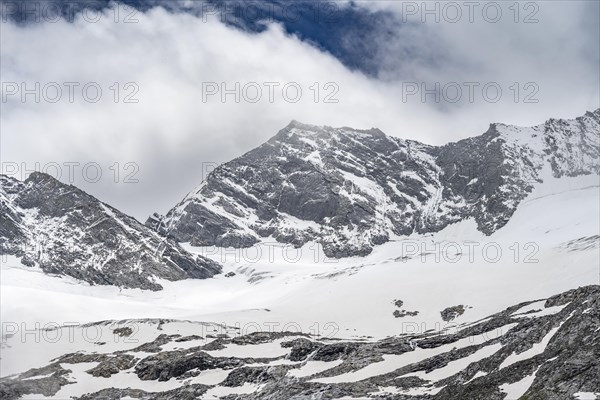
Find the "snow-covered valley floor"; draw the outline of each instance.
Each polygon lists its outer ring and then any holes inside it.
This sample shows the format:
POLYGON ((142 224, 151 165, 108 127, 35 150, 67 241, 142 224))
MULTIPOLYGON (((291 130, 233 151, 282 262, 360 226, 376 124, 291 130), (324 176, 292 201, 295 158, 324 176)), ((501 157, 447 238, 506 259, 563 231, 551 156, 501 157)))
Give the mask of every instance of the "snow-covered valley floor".
MULTIPOLYGON (((451 332, 521 302, 545 298, 573 288, 600 283, 600 211, 600 190, 597 176, 549 180, 539 186, 521 205, 505 227, 488 237, 478 232, 472 220, 455 224, 435 234, 399 238, 378 247, 369 256, 329 261, 311 245, 298 249, 267 243, 249 250, 188 248, 223 263, 225 272, 210 280, 160 281, 165 290, 157 292, 87 285, 66 277, 52 277, 21 265, 15 258, 5 257, 2 261, 1 289, 3 334, 1 376, 7 376, 47 364, 51 359, 71 351, 91 349, 94 342, 110 342, 112 352, 126 343, 116 343, 108 327, 97 337, 74 341, 64 332, 54 344, 51 335, 33 333, 34 328, 82 324, 106 320, 133 320, 155 318, 189 321, 170 325, 169 329, 184 335, 215 333, 246 334, 258 331, 299 331, 324 338, 376 340, 391 336, 446 329, 451 332), (443 320, 440 311, 460 304, 465 311, 450 323, 443 320), (418 313, 397 318, 395 313, 418 313)), ((134 329, 128 348, 154 340, 157 330, 134 329)), ((277 357, 285 355, 280 346, 271 343, 251 357, 277 357)), ((169 390, 167 382, 157 390, 169 390)), ((321 364, 305 368, 324 368, 321 364)))

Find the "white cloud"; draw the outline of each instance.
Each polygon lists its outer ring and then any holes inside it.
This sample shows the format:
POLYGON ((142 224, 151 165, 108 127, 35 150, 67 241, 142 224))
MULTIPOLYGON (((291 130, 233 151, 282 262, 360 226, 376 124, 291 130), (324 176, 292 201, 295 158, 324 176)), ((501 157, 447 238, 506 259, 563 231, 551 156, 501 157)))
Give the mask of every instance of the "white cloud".
POLYGON ((433 24, 412 23, 400 26, 398 35, 375 37, 383 69, 379 80, 348 70, 335 58, 294 37, 287 36, 277 24, 260 34, 251 34, 227 27, 214 18, 206 22, 189 14, 170 14, 161 9, 135 15, 139 23, 114 23, 110 9, 96 24, 83 20, 23 26, 2 23, 2 82, 40 82, 42 86, 49 82, 97 82, 103 90, 103 98, 96 104, 84 102, 78 89, 73 104, 64 98, 54 104, 43 101, 35 103, 31 94, 23 104, 15 95, 2 105, 2 161, 45 165, 50 162, 99 162, 105 175, 97 184, 81 180, 81 168, 76 169, 76 184, 107 202, 143 220, 153 210, 167 211, 201 180, 203 163, 225 162, 264 142, 293 119, 308 123, 363 128, 378 127, 389 134, 436 144, 482 133, 492 121, 535 125, 549 117, 573 117, 598 106, 598 42, 589 31, 598 28, 590 18, 587 2, 572 5, 558 4, 546 9, 546 1, 541 6, 538 24, 485 23, 433 24), (474 103, 444 104, 422 103, 413 96, 409 102, 402 102, 402 80, 436 82, 497 81, 506 93, 496 105, 484 102, 480 95, 474 103), (202 101, 203 82, 225 82, 229 88, 254 81, 263 87, 263 99, 254 105, 244 100, 236 104, 231 94, 223 104, 218 95, 202 101), (534 81, 539 85, 538 104, 514 103, 507 89, 514 82, 534 81), (284 101, 280 85, 271 104, 264 82, 298 83, 304 92, 298 104, 284 101), (114 103, 110 86, 119 81, 121 101, 127 92, 122 85, 132 81, 139 87, 138 104, 114 103), (119 161, 121 182, 125 176, 124 163, 133 162, 140 166, 138 184, 113 183, 114 171, 108 168, 119 161), (325 82, 336 83, 338 104, 323 103, 325 82), (315 104, 310 86, 319 82, 321 100, 315 104))

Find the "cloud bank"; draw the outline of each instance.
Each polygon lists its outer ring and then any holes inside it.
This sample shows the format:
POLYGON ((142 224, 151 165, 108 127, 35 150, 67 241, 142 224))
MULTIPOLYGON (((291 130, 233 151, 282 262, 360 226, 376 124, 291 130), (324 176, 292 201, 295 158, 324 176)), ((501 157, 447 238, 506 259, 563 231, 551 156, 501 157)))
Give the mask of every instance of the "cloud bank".
POLYGON ((466 18, 454 23, 430 17, 425 21, 405 4, 392 2, 358 3, 365 13, 383 10, 390 15, 376 30, 346 36, 344 46, 366 47, 379 69, 375 76, 347 68, 343 63, 317 45, 287 34, 284 26, 271 22, 263 32, 253 33, 223 24, 219 17, 167 12, 159 7, 136 13, 127 24, 122 13, 115 22, 115 3, 92 22, 80 15, 73 21, 20 25, 4 20, 1 26, 1 79, 3 87, 0 153, 4 170, 18 176, 27 170, 45 168, 52 173, 60 168, 61 180, 76 184, 97 197, 142 220, 153 211, 165 212, 201 181, 211 166, 231 159, 261 144, 294 119, 311 124, 365 128, 377 127, 390 135, 437 144, 482 133, 492 121, 525 125, 538 124, 550 117, 574 117, 599 106, 599 63, 598 2, 576 2, 539 2, 535 23, 514 22, 514 15, 503 5, 503 18, 494 24, 480 17, 471 23, 466 18), (495 88, 502 88, 502 97, 495 99, 495 88), (488 98, 481 92, 487 84, 488 98), (457 100, 458 87, 464 92, 457 100))

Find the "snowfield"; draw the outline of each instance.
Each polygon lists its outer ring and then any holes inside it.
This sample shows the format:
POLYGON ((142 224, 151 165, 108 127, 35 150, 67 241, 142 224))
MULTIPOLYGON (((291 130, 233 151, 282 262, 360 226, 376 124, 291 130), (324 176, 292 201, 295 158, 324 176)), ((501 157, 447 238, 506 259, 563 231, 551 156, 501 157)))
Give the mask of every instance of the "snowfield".
MULTIPOLYGON (((225 264, 224 273, 208 280, 160 281, 165 290, 158 292, 87 285, 67 277, 50 277, 7 256, 2 263, 2 309, 3 335, 12 334, 3 344, 1 364, 2 376, 12 375, 43 364, 63 353, 82 349, 82 340, 65 344, 66 334, 55 343, 33 332, 34 328, 91 323, 96 321, 162 318, 190 321, 182 329, 186 331, 204 331, 194 322, 218 324, 221 333, 234 331, 242 335, 258 331, 298 331, 323 337, 375 340, 394 335, 420 333, 430 330, 453 332, 516 303, 543 298, 577 287, 599 283, 599 253, 598 249, 600 192, 597 175, 573 178, 547 179, 521 205, 505 227, 488 238, 480 233, 471 221, 457 223, 435 234, 400 237, 376 248, 369 256, 329 261, 315 246, 307 245, 300 249, 266 243, 255 249, 186 248, 225 264), (442 321, 440 310, 462 304, 466 311, 451 322, 442 321), (396 318, 394 300, 403 300, 401 309, 419 314, 396 318)), ((273 343, 245 356, 285 356, 285 350, 273 343)), ((544 312, 550 314, 559 310, 545 310, 540 301, 517 311, 523 318, 544 312)), ((130 339, 142 343, 153 340, 155 335, 142 329, 130 339)), ((235 355, 235 348, 227 348, 222 355, 235 355)), ((108 329, 103 336, 113 338, 108 329)))

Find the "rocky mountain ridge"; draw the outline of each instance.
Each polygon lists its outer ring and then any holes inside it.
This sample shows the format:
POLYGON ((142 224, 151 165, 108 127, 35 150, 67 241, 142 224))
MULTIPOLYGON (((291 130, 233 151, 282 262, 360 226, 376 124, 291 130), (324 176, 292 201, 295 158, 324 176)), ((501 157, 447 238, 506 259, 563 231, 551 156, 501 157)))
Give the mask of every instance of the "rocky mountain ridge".
POLYGON ((398 236, 438 231, 457 221, 473 218, 482 232, 490 234, 504 226, 522 200, 550 172, 554 177, 600 174, 600 109, 573 120, 550 120, 531 129, 493 123, 484 135, 437 147, 387 136, 377 129, 363 131, 346 128, 319 127, 293 122, 263 145, 215 169, 202 184, 164 216, 154 215, 144 225, 73 186, 63 184, 48 175, 35 172, 22 182, 7 176, 0 176, 0 244, 3 256, 14 255, 25 265, 39 267, 46 273, 71 276, 89 283, 156 290, 161 288, 160 279, 208 278, 220 272, 220 265, 208 259, 188 253, 177 242, 187 242, 198 246, 249 247, 267 238, 297 246, 313 241, 321 243, 327 256, 340 258, 355 255, 367 255, 375 246, 398 236))
POLYGON ((145 224, 178 242, 189 242, 195 246, 249 247, 267 238, 299 246, 311 241, 321 242, 327 256, 338 258, 371 253, 373 247, 397 236, 438 231, 455 222, 472 218, 487 236, 504 226, 519 204, 544 177, 546 169, 555 177, 600 174, 600 109, 573 120, 552 120, 530 128, 494 124, 482 135, 441 146, 431 146, 386 135, 378 129, 365 130, 311 126, 294 121, 267 142, 242 156, 219 166, 196 188, 164 216, 153 214, 145 224))
POLYGON ((218 264, 204 257, 191 255, 175 242, 160 236, 137 221, 71 185, 67 185, 46 174, 34 172, 24 182, 4 175, 0 175, 0 245, 3 257, 10 255, 18 257, 25 266, 38 267, 48 274, 66 275, 94 284, 157 290, 162 289, 157 279, 176 280, 191 278, 208 278, 220 272, 221 268, 218 264))

